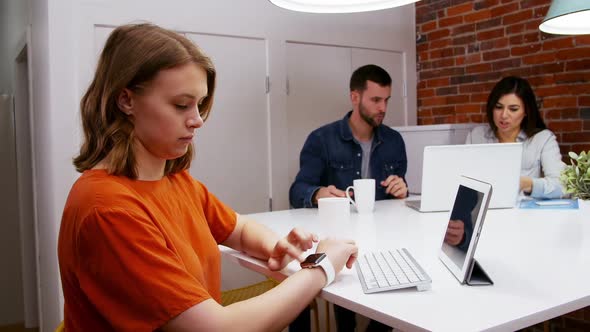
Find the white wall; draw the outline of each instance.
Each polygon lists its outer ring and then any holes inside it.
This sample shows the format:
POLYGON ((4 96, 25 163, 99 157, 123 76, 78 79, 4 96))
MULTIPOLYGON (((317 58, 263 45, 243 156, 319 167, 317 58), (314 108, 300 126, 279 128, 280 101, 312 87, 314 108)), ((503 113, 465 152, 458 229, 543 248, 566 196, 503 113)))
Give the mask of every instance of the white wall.
POLYGON ((271 82, 270 103, 272 178, 272 189, 275 208, 288 208, 288 187, 289 187, 285 152, 286 138, 283 131, 286 126, 286 101, 284 87, 286 79, 286 41, 293 41, 399 51, 406 53, 408 75, 410 119, 416 119, 415 34, 414 5, 396 9, 369 13, 328 15, 293 13, 275 7, 266 0, 231 0, 201 1, 187 0, 149 1, 129 0, 125 1, 105 0, 36 0, 33 5, 33 58, 35 125, 33 129, 35 134, 34 143, 39 147, 36 159, 39 164, 37 175, 40 246, 41 302, 41 331, 51 331, 62 317, 62 306, 56 253, 57 237, 62 208, 71 185, 77 176, 71 163, 80 142, 78 110, 78 102, 92 75, 96 56, 93 45, 94 25, 116 25, 141 20, 146 20, 181 31, 262 38, 268 41, 268 70, 271 82))
POLYGON ((2 215, 0 222, 0 261, 4 267, 3 271, 0 275, 0 326, 22 322, 24 318, 24 314, 21 254, 21 249, 18 218, 15 148, 15 140, 13 104, 14 87, 13 85, 14 61, 17 54, 17 45, 24 36, 26 27, 29 22, 29 0, 0 0, 0 157, 0 209, 2 215))

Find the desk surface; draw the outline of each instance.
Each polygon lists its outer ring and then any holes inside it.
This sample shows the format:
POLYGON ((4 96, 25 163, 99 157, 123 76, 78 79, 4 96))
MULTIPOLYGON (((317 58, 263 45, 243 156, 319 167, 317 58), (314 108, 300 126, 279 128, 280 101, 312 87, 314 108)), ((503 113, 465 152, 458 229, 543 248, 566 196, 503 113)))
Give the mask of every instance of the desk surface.
MULTIPOLYGON (((496 330, 517 330, 590 305, 590 202, 580 201, 580 210, 527 210, 515 209, 489 210, 485 221, 475 257, 494 282, 494 286, 461 286, 438 258, 440 248, 448 219, 448 213, 420 213, 404 206, 401 200, 377 201, 374 214, 362 215, 352 212, 350 221, 337 227, 320 223, 316 209, 300 209, 254 214, 249 216, 282 234, 287 234, 292 227, 299 226, 322 235, 329 233, 356 239, 361 252, 382 248, 406 247, 432 278, 432 289, 420 293, 414 288, 375 294, 363 294, 355 269, 341 271, 335 282, 321 292, 320 297, 396 328, 408 330, 463 331, 496 330)), ((263 263, 228 248, 222 247, 224 257, 265 275, 281 279, 299 269, 295 261, 280 273, 267 271, 263 263)))

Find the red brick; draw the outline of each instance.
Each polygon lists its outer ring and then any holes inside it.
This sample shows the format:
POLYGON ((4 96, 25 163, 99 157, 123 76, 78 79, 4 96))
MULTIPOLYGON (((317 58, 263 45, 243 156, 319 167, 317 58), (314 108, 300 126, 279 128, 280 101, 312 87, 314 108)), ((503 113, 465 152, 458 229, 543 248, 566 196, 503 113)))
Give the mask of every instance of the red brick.
POLYGON ((533 11, 529 9, 530 10, 519 11, 513 14, 510 14, 503 17, 502 22, 503 25, 508 25, 525 21, 533 17, 533 11))
POLYGON ((537 18, 533 20, 530 20, 525 23, 525 30, 532 31, 539 31, 539 26, 544 18, 545 16, 544 14, 541 18, 537 18))
POLYGON ((488 52, 484 52, 483 55, 483 60, 485 61, 489 61, 506 58, 510 56, 510 51, 506 49, 507 50, 500 50, 488 52))
POLYGON ((543 75, 552 73, 563 72, 565 67, 564 63, 556 62, 557 63, 542 64, 527 68, 528 75, 543 75))
POLYGON ((558 97, 554 98, 544 98, 543 101, 543 107, 545 108, 560 107, 560 108, 567 107, 573 107, 577 106, 577 102, 576 97, 558 97))
POLYGON ((467 95, 461 94, 463 95, 448 96, 447 99, 447 104, 463 104, 469 102, 469 96, 467 95))
POLYGON ((475 1, 474 8, 475 10, 479 10, 496 6, 497 5, 500 3, 500 0, 481 0, 476 2, 475 1))
POLYGON ((429 22, 421 25, 420 30, 422 33, 426 33, 433 30, 437 28, 437 21, 431 21, 433 22, 429 22))
POLYGON ((522 58, 523 64, 537 64, 550 63, 555 61, 555 54, 553 53, 542 53, 540 54, 536 54, 528 56, 526 56, 522 58))
POLYGON ((490 40, 481 42, 480 46, 480 50, 483 51, 493 49, 498 50, 496 49, 501 49, 507 47, 509 44, 509 39, 507 38, 497 38, 499 39, 490 40))
POLYGON ((440 96, 453 95, 457 94, 457 90, 458 90, 456 86, 448 86, 450 87, 437 88, 436 91, 436 95, 440 96))
POLYGON ((529 43, 538 42, 540 39, 540 33, 537 31, 534 32, 525 34, 524 36, 523 34, 523 39, 524 43, 529 43))
POLYGON ((417 51, 419 52, 423 51, 427 51, 429 49, 428 47, 428 43, 422 43, 417 45, 417 51))
POLYGON ((590 130, 590 120, 586 120, 585 122, 584 120, 584 128, 583 128, 585 131, 590 130))
POLYGON ((422 71, 419 73, 420 79, 425 79, 442 77, 446 76, 463 75, 465 71, 464 68, 456 67, 454 68, 449 68, 439 69, 427 71, 422 71))
POLYGON ((465 69, 466 73, 475 73, 491 71, 492 67, 490 63, 481 63, 483 64, 479 64, 468 66, 465 69))
POLYGON ((434 97, 421 99, 421 101, 420 105, 424 107, 427 107, 445 105, 446 103, 446 97, 444 96, 438 96, 434 97))
POLYGON ((587 58, 587 59, 575 61, 571 61, 567 62, 566 67, 566 71, 586 70, 590 67, 590 58, 587 58))
POLYGON ((520 2, 520 7, 523 8, 528 8, 540 6, 548 6, 546 5, 550 2, 547 0, 523 0, 518 2, 520 2))
POLYGON ((434 119, 431 117, 427 118, 419 118, 418 120, 418 124, 421 125, 430 125, 434 124, 434 119))
POLYGON ((475 24, 473 23, 469 23, 471 24, 467 24, 453 28, 452 33, 453 36, 462 34, 467 33, 471 33, 475 31, 475 24))
POLYGON ((436 116, 450 115, 454 114, 455 108, 455 106, 443 106, 441 107, 436 107, 432 108, 433 115, 436 116))
POLYGON ((560 38, 549 40, 545 40, 543 43, 543 49, 546 50, 560 49, 567 48, 571 48, 574 46, 573 43, 573 38, 569 37, 565 37, 567 38, 560 38))
POLYGON ((579 96, 578 99, 578 106, 590 106, 590 96, 579 96))
POLYGON ((568 72, 564 73, 560 73, 555 75, 555 80, 553 80, 557 83, 571 83, 586 82, 590 82, 590 72, 568 72))
POLYGON ((447 39, 440 39, 430 42, 430 48, 433 49, 443 48, 449 46, 453 43, 453 40, 449 38, 445 38, 447 39))
POLYGON ((475 123, 482 123, 486 122, 486 119, 484 115, 482 114, 472 114, 474 115, 470 115, 470 122, 475 123))
POLYGON ((428 54, 429 53, 425 51, 423 52, 419 52, 418 55, 418 59, 420 62, 427 61, 429 57, 428 54))
POLYGON ((590 34, 588 35, 583 35, 575 36, 575 44, 578 45, 590 45, 590 34))
POLYGON ((579 47, 571 49, 558 51, 556 54, 556 58, 559 60, 581 59, 590 57, 590 47, 579 47))
POLYGON ((434 89, 430 88, 432 89, 418 89, 417 94, 418 99, 421 99, 430 97, 434 96, 434 89))
POLYGON ((455 114, 455 119, 456 123, 469 123, 470 121, 469 116, 465 114, 455 114))
POLYGON ((509 59, 498 61, 492 63, 492 70, 495 72, 506 69, 511 68, 517 67, 521 65, 521 59, 519 58, 513 58, 509 59))
POLYGON ((520 56, 529 54, 533 54, 537 52, 542 48, 540 44, 532 44, 530 45, 518 47, 513 47, 511 50, 511 55, 514 56, 520 56))
POLYGON ((570 93, 573 95, 577 95, 588 94, 590 91, 590 84, 577 84, 570 86, 570 93))
POLYGON ((463 66, 465 63, 465 56, 460 56, 456 58, 455 57, 455 62, 457 66, 463 66))
POLYGON ((470 97, 470 102, 476 102, 483 103, 487 102, 487 99, 489 95, 489 93, 472 93, 470 97))
POLYGON ((428 88, 436 87, 447 86, 450 84, 450 78, 448 77, 443 77, 445 78, 430 79, 426 81, 426 84, 428 88))
POLYGON ((503 28, 499 28, 493 30, 485 31, 477 33, 477 39, 481 41, 486 40, 502 37, 504 34, 503 28))
MULTIPOLYGON (((543 76, 531 77, 528 79, 530 84, 536 87, 544 86, 545 85, 551 85, 555 84, 556 80, 555 80, 553 75, 547 75, 543 76)), ((555 74, 558 75, 563 75, 561 74, 555 74)))
POLYGON ((507 27, 506 28, 506 34, 514 34, 523 32, 525 29, 525 24, 520 23, 518 24, 514 24, 507 27))
POLYGON ((418 116, 421 117, 432 117, 432 110, 430 109, 419 109, 418 112, 418 116))
POLYGON ((492 82, 490 83, 481 83, 471 84, 461 85, 459 89, 459 93, 463 93, 484 92, 489 92, 495 83, 496 82, 492 82))
POLYGON ((448 29, 440 29, 429 33, 427 35, 428 40, 432 41, 438 39, 446 37, 450 35, 450 30, 448 29))
POLYGON ((463 4, 447 8, 447 16, 453 16, 458 15, 472 11, 473 7, 473 3, 469 2, 463 4))
POLYGON ((492 17, 499 17, 509 13, 513 13, 518 10, 518 3, 514 2, 509 4, 500 6, 492 9, 491 12, 492 17))
POLYGON ((445 58, 435 61, 432 62, 433 68, 434 69, 442 68, 447 67, 454 66, 455 64, 455 60, 456 59, 448 57, 450 58, 445 58))
POLYGON ((466 14, 464 17, 464 21, 469 23, 474 22, 478 22, 491 18, 491 10, 487 9, 478 11, 475 12, 470 14, 466 14))
POLYGON ((569 89, 570 87, 566 85, 553 85, 555 86, 543 87, 537 87, 535 90, 535 94, 539 97, 547 97, 554 96, 569 95, 569 89))
POLYGON ((434 123, 437 124, 446 124, 453 123, 455 122, 455 118, 452 114, 448 116, 434 117, 434 123))
MULTIPOLYGON (((573 151, 579 154, 582 151, 586 151, 586 152, 590 151, 590 143, 586 143, 588 144, 574 144, 570 149, 570 151, 573 151)), ((588 326, 586 326, 585 329, 579 330, 581 329, 575 329, 575 331, 588 331, 588 326)))
POLYGON ((503 25, 500 17, 496 17, 491 19, 479 22, 476 23, 476 30, 485 30, 496 27, 503 25))
POLYGON ((582 121, 578 120, 568 120, 564 121, 557 121, 549 122, 548 125, 549 129, 550 129, 555 132, 576 132, 581 130, 582 128, 582 121))
POLYGON ((453 16, 455 17, 442 18, 438 21, 439 27, 443 28, 444 27, 453 26, 464 23, 463 22, 463 17, 461 16, 453 16))
POLYGON ((509 41, 511 45, 515 45, 522 44, 524 42, 524 38, 523 35, 516 35, 509 38, 509 41))
POLYGON ((469 44, 475 42, 475 35, 471 34, 470 35, 466 35, 461 37, 457 37, 453 38, 453 42, 452 40, 453 45, 464 45, 469 44))
POLYGON ((465 104, 461 105, 457 105, 455 108, 457 113, 479 113, 483 111, 483 105, 481 104, 465 104))
POLYGON ((465 57, 465 62, 466 64, 477 63, 481 61, 481 55, 480 53, 476 53, 474 54, 470 54, 466 56, 465 57))

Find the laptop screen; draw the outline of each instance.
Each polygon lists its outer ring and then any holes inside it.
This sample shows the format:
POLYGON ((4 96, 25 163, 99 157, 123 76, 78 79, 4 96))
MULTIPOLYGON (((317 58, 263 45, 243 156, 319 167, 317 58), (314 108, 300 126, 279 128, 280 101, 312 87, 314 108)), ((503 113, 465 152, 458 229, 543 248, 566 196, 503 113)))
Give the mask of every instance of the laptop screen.
POLYGON ((467 251, 469 248, 476 220, 482 205, 484 194, 474 189, 459 184, 459 186, 452 210, 442 246, 442 250, 460 270, 462 269, 467 259, 467 251))

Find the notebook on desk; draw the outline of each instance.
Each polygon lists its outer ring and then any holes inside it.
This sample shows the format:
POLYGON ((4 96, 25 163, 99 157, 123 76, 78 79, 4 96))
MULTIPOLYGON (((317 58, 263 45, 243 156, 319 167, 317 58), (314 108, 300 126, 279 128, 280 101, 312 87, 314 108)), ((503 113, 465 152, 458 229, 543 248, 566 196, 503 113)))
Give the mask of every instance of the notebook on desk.
POLYGON ((421 212, 432 212, 449 211, 453 202, 455 185, 459 176, 466 176, 479 179, 491 184, 495 194, 491 200, 489 208, 512 208, 516 206, 519 192, 520 174, 523 148, 522 143, 480 144, 428 146, 424 148, 421 195, 419 200, 406 199, 406 205, 421 212))

